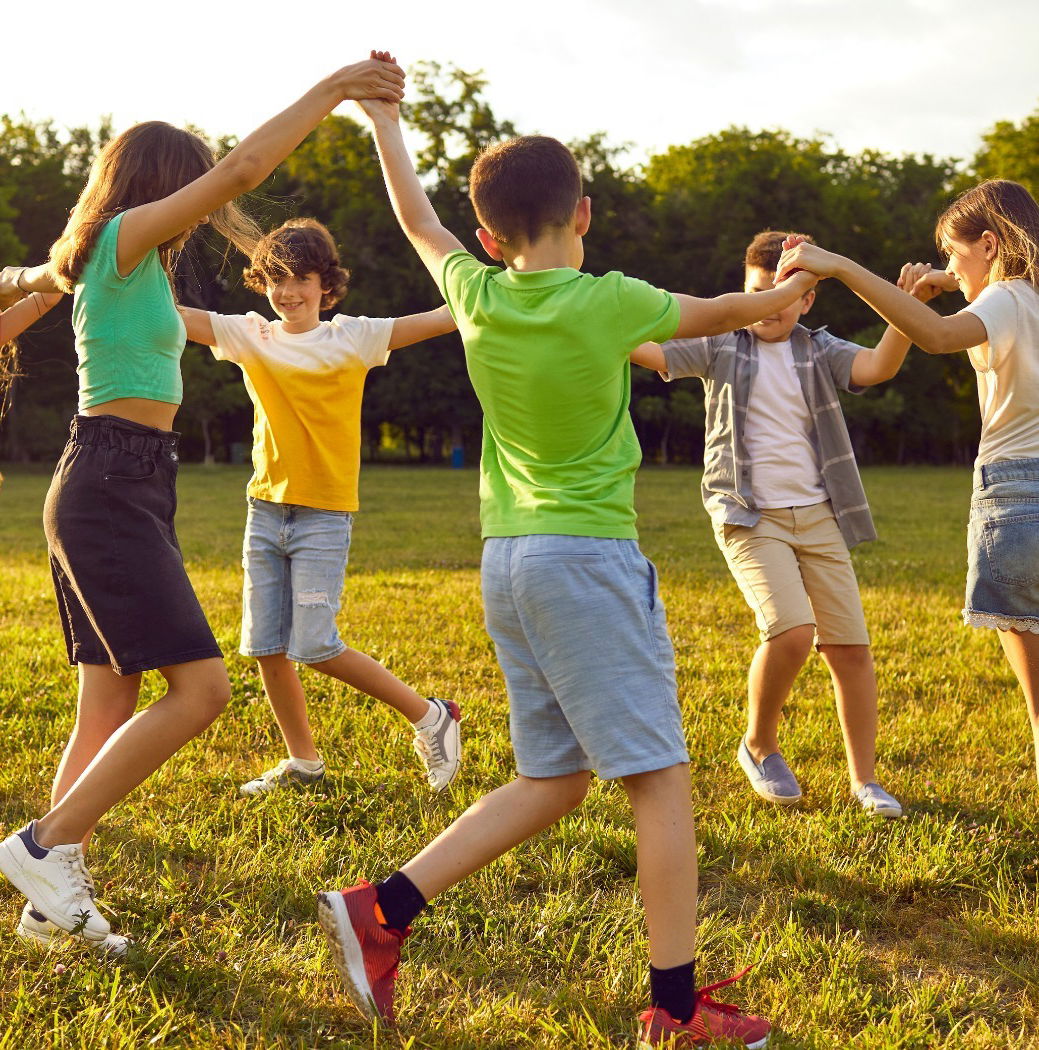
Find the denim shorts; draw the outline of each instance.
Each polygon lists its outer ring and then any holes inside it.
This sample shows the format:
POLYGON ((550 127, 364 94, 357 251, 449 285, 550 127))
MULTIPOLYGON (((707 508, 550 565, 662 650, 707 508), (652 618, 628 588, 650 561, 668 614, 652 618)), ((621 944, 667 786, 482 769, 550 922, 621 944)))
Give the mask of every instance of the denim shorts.
POLYGON ((70 438, 57 465, 44 507, 44 528, 69 664, 109 664, 121 675, 222 656, 188 578, 174 528, 179 435, 112 416, 77 416, 71 423, 70 438))
POLYGON ((347 649, 339 636, 336 620, 348 557, 352 524, 352 514, 272 502, 250 497, 243 547, 244 576, 241 654, 254 657, 285 653, 290 660, 303 663, 317 663, 330 659, 347 649))
POLYGON ((520 775, 536 778, 561 776, 593 768, 603 780, 665 768, 688 760, 677 697, 674 657, 654 568, 632 540, 553 535, 529 535, 485 540, 481 573, 486 625, 497 652, 509 694, 511 739, 520 775))
POLYGON ((968 567, 964 619, 968 625, 1006 630, 1015 629, 1039 633, 1039 459, 1019 459, 980 465, 975 469, 968 532, 968 567))

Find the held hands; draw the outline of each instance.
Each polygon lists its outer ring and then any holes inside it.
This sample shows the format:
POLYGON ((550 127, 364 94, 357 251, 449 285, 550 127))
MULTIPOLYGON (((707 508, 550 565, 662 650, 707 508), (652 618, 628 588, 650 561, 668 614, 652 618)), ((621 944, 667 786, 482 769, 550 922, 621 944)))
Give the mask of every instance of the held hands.
POLYGON ((955 291, 958 287, 958 283, 952 275, 943 270, 936 270, 928 263, 906 263, 903 267, 897 285, 922 302, 927 302, 936 297, 944 291, 955 291))
POLYGON ((403 98, 405 76, 404 71, 396 62, 389 52, 372 50, 370 59, 344 67, 334 74, 332 78, 343 100, 382 100, 395 106, 403 98))
POLYGON ((19 286, 18 280, 24 268, 19 266, 7 266, 0 269, 0 309, 6 309, 23 299, 28 293, 19 286))
POLYGON ((776 268, 775 284, 778 284, 799 270, 807 270, 821 279, 833 276, 836 271, 840 257, 804 240, 796 235, 791 235, 783 241, 783 253, 776 268))
MULTIPOLYGON (((356 105, 368 122, 373 125, 380 121, 399 122, 399 103, 404 91, 394 100, 378 97, 356 99, 356 105)), ((395 63, 395 59, 388 52, 372 50, 371 54, 372 60, 395 63)))

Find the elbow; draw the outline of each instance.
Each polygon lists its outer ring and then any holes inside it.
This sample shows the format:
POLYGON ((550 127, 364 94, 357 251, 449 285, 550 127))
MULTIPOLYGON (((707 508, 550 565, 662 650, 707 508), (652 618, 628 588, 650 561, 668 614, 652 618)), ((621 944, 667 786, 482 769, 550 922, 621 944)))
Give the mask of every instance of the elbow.
POLYGON ((227 190, 232 198, 253 190, 258 187, 269 173, 261 162, 258 156, 246 154, 240 157, 234 157, 230 155, 222 162, 226 167, 223 174, 227 190))

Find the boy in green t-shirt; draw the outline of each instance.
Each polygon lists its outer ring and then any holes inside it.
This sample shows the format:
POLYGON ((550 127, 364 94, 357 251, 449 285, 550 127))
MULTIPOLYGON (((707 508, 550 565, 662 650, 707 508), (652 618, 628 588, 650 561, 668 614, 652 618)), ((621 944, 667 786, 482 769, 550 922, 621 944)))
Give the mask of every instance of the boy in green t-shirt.
POLYGON ((469 182, 482 246, 507 268, 482 265, 441 225, 421 187, 401 138, 396 106, 367 106, 390 195, 401 226, 440 287, 463 337, 470 376, 484 412, 480 494, 484 545, 482 580, 486 619, 508 687, 518 777, 479 800, 419 854, 381 883, 318 894, 318 912, 348 993, 363 1013, 392 1019, 394 982, 401 943, 428 900, 557 821, 583 801, 592 771, 622 781, 633 808, 638 842, 639 883, 649 927, 652 1008, 641 1016, 644 1043, 684 1046, 734 1039, 754 1048, 768 1043, 769 1022, 714 1002, 693 978, 697 870, 688 760, 677 701, 674 660, 653 567, 638 550, 632 489, 641 454, 629 414, 630 354, 644 340, 724 332, 758 320, 798 299, 815 281, 800 273, 770 293, 725 295, 711 301, 669 294, 615 272, 598 278, 579 272, 591 212, 574 158, 561 143, 541 136, 515 139, 486 151, 475 163, 469 182))

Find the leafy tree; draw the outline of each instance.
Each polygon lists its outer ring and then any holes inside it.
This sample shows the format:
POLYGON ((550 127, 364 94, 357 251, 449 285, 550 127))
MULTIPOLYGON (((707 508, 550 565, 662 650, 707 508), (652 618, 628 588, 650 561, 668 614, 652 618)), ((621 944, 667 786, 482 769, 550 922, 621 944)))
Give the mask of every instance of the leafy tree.
POLYGON ((1039 109, 1017 124, 1011 121, 998 121, 982 138, 983 146, 974 157, 973 173, 978 179, 995 178, 1005 178, 1020 182, 1027 187, 1033 196, 1039 197, 1039 109))

